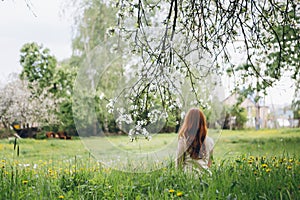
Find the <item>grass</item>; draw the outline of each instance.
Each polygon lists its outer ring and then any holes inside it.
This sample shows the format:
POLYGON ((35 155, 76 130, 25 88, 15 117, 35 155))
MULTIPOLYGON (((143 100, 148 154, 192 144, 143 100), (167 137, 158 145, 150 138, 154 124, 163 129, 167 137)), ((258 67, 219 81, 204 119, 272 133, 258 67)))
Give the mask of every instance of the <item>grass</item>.
POLYGON ((300 129, 270 129, 268 130, 261 130, 257 131, 253 130, 239 131, 223 131, 222 134, 215 147, 215 153, 218 158, 236 156, 244 154, 250 155, 261 156, 273 156, 285 154, 299 156, 300 148, 299 144, 300 140, 300 129))
POLYGON ((300 129, 279 129, 277 130, 265 130, 255 131, 251 130, 239 131, 210 131, 209 134, 215 139, 216 143, 214 153, 215 157, 213 166, 211 170, 213 175, 204 174, 200 176, 179 171, 174 168, 173 156, 176 149, 176 134, 162 134, 154 136, 151 141, 139 140, 130 144, 127 137, 118 136, 106 138, 86 138, 82 140, 36 140, 26 139, 19 141, 21 155, 17 157, 12 144, 5 140, 0 140, 0 199, 297 199, 300 195, 300 159, 299 155, 300 149, 300 129), (115 164, 110 167, 96 162, 104 158, 113 160, 115 164), (151 164, 153 157, 148 155, 157 154, 163 159, 156 163, 156 168, 152 168, 151 164), (141 155, 147 155, 143 161, 144 165, 131 165, 141 155), (121 159, 118 163, 116 154, 120 156, 126 156, 128 163, 121 159), (148 173, 133 173, 144 167, 143 171, 148 173), (165 164, 160 161, 164 160, 165 164))

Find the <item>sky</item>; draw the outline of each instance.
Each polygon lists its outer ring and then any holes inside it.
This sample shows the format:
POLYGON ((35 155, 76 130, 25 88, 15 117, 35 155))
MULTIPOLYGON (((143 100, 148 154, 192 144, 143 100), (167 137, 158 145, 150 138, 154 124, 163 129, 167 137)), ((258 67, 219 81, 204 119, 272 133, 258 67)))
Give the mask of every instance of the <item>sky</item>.
MULTIPOLYGON (((72 34, 71 30, 72 26, 72 21, 70 16, 67 12, 64 16, 62 13, 63 4, 65 0, 13 0, 0 1, 0 59, 0 85, 8 79, 8 75, 14 72, 19 74, 23 68, 19 65, 20 49, 25 43, 32 42, 36 42, 50 49, 50 52, 56 57, 58 61, 62 60, 71 56, 71 38, 72 34), (31 10, 27 7, 26 2, 29 2, 31 6, 31 10)), ((291 82, 287 77, 284 80, 278 83, 276 87, 269 90, 269 94, 266 98, 266 105, 281 104, 290 104, 293 98, 293 91, 291 82)), ((228 82, 224 82, 224 86, 226 91, 225 96, 229 94, 229 88, 232 87, 232 83, 228 82)))
POLYGON ((1 44, 0 53, 0 80, 4 80, 7 79, 8 75, 13 72, 19 73, 22 69, 19 63, 21 47, 26 43, 31 42, 35 42, 49 48, 51 53, 59 60, 70 57, 71 55, 71 29, 72 21, 65 15, 61 14, 63 3, 62 5, 63 0, 50 0, 46 1, 36 0, 5 0, 0 2, 0 46, 1 44), (31 3, 31 10, 27 7, 26 2, 31 3))

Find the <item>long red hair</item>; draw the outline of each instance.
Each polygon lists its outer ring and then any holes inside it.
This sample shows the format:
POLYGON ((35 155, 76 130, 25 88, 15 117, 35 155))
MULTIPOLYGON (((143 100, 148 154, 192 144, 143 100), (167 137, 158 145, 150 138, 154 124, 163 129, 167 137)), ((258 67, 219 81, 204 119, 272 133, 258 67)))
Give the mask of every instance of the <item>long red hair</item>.
POLYGON ((207 129, 206 120, 205 116, 202 111, 197 108, 193 108, 188 111, 188 112, 185 117, 183 124, 180 129, 178 137, 182 137, 186 138, 187 144, 187 151, 190 155, 191 158, 195 159, 199 159, 199 157, 201 153, 200 151, 205 139, 207 135, 207 129))

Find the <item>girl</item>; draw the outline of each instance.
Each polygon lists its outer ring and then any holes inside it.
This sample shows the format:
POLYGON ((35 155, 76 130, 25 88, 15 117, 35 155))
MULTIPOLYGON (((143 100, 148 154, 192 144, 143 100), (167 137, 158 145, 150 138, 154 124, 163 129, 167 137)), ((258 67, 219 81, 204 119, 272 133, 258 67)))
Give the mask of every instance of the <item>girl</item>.
POLYGON ((204 170, 211 174, 209 168, 212 163, 214 142, 213 142, 212 138, 208 137, 207 134, 206 118, 202 111, 196 108, 190 109, 185 117, 183 124, 179 131, 178 140, 178 146, 176 160, 176 168, 182 168, 186 171, 197 171, 201 173, 204 170))

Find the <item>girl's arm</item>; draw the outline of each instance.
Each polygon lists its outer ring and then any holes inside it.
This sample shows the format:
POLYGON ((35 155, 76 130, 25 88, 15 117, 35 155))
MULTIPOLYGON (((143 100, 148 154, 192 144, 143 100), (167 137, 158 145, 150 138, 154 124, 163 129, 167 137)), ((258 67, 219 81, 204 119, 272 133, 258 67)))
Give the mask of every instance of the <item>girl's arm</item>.
POLYGON ((181 137, 178 141, 177 153, 176 154, 175 167, 178 168, 182 168, 184 161, 185 157, 184 159, 185 146, 184 141, 181 137))

